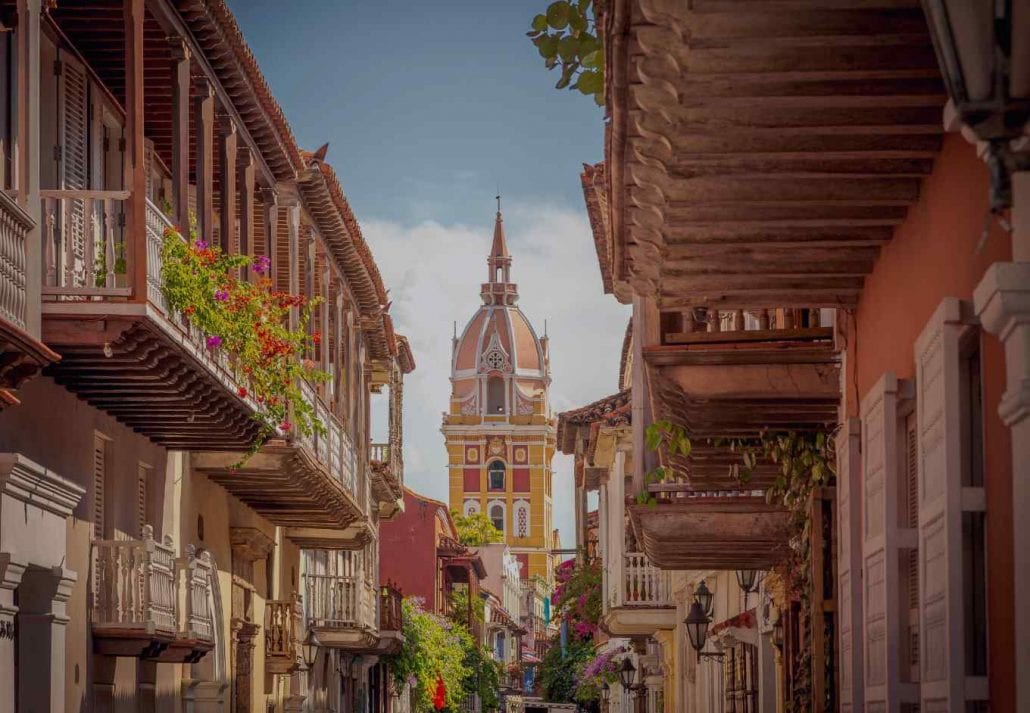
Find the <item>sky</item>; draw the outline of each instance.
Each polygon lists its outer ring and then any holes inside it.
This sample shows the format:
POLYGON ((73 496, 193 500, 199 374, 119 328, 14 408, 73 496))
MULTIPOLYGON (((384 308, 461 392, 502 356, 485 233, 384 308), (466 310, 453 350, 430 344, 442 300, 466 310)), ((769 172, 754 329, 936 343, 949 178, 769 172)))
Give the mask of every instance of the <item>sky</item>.
MULTIPOLYGON (((389 289, 395 325, 411 342, 418 369, 406 378, 404 390, 405 484, 421 493, 447 501, 446 455, 439 429, 448 404, 452 323, 461 330, 480 304, 479 285, 485 278, 497 193, 501 193, 514 280, 519 284, 521 307, 541 335, 546 321, 551 343, 553 412, 574 408, 616 391, 618 366, 628 309, 603 291, 579 182, 582 164, 602 157, 603 115, 589 97, 552 88, 558 76, 548 73, 525 33, 532 17, 546 7, 546 1, 436 0, 429 2, 382 0, 228 0, 242 30, 303 149, 330 143, 327 159, 336 170, 389 289)), ((564 545, 573 546, 571 457, 559 455, 554 460, 554 517, 564 545)))

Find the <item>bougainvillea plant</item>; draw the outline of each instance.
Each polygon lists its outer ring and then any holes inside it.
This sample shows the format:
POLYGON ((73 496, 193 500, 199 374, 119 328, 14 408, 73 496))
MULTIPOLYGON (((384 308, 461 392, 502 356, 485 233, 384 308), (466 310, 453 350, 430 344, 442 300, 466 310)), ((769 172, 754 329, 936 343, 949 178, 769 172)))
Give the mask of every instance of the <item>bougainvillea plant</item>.
POLYGON ((275 290, 268 274, 270 265, 267 257, 250 258, 242 255, 230 255, 196 237, 194 229, 187 241, 178 230, 168 227, 163 234, 161 281, 164 298, 170 309, 182 315, 192 327, 203 332, 207 349, 226 353, 239 383, 238 397, 253 399, 259 406, 254 415, 262 426, 262 432, 254 449, 273 434, 296 432, 306 435, 325 432, 325 427, 316 417, 312 404, 304 399, 300 387, 301 381, 316 382, 325 380, 329 377, 304 358, 321 339, 319 333, 309 334, 306 328, 317 301, 275 290), (240 279, 238 275, 245 266, 258 276, 255 282, 240 279), (298 308, 300 318, 295 328, 290 329, 288 317, 293 307, 298 308))
POLYGON ((602 572, 599 562, 581 562, 577 560, 566 560, 556 569, 556 584, 552 597, 552 603, 557 613, 568 625, 570 635, 580 639, 590 639, 597 630, 602 612, 602 572))
POLYGON ((422 599, 408 597, 402 601, 403 621, 403 641, 400 652, 389 658, 394 678, 399 687, 406 683, 410 685, 413 711, 428 711, 433 709, 433 699, 439 678, 443 679, 446 691, 445 708, 457 711, 465 694, 465 682, 474 673, 467 665, 468 653, 474 646, 471 636, 465 628, 444 617, 424 610, 422 599))
POLYGON ((625 646, 615 646, 599 654, 585 665, 578 674, 575 697, 577 701, 584 703, 599 700, 603 683, 612 684, 619 680, 619 671, 622 659, 628 650, 625 646))

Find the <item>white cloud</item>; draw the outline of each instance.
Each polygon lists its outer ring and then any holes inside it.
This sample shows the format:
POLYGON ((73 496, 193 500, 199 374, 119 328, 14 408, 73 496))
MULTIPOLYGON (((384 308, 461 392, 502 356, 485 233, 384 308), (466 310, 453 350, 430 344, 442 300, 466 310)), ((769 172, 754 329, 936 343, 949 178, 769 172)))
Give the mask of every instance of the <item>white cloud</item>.
MULTIPOLYGON (((440 429, 442 413, 448 406, 451 346, 454 320, 460 332, 480 304, 479 287, 486 278, 486 260, 493 229, 493 215, 485 209, 483 223, 472 226, 425 221, 411 227, 388 221, 366 221, 362 226, 390 292, 392 314, 399 332, 410 338, 418 369, 406 378, 404 399, 405 477, 409 487, 432 497, 447 501, 446 455, 440 429)), ((520 306, 540 334, 546 318, 550 339, 552 374, 551 403, 554 413, 577 407, 615 391, 622 341, 629 310, 603 291, 588 222, 582 210, 506 202, 504 209, 506 233, 513 258, 512 279, 519 284, 520 306)), ((565 547, 574 545, 572 506, 572 458, 560 454, 554 458, 554 517, 565 547)))

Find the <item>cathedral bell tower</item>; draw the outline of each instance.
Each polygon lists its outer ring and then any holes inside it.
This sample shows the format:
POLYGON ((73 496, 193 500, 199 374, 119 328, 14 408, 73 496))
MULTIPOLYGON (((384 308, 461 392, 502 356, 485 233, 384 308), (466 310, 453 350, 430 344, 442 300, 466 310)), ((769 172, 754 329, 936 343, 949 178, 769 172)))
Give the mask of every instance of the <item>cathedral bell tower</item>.
POLYGON ((498 203, 491 250, 487 260, 488 277, 481 287, 482 303, 462 331, 453 341, 450 406, 441 426, 448 452, 450 509, 463 513, 484 512, 504 534, 504 540, 522 564, 522 578, 538 575, 551 584, 553 572, 552 478, 551 463, 556 443, 556 423, 551 414, 548 397, 550 374, 547 336, 539 337, 518 306, 518 288, 511 280, 512 259, 507 247, 502 216, 498 203))

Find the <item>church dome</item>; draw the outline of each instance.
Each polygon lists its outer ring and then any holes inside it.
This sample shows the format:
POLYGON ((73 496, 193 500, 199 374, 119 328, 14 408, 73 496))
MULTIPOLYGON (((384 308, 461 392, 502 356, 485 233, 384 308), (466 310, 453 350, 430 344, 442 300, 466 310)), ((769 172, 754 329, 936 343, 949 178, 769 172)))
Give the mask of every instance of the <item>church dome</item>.
POLYGON ((459 336, 455 336, 452 360, 452 382, 456 399, 469 401, 468 408, 478 410, 481 403, 491 415, 499 412, 486 404, 502 400, 499 394, 493 400, 489 396, 491 382, 503 382, 505 410, 510 413, 524 401, 542 398, 549 381, 547 337, 539 337, 526 317, 516 305, 518 297, 517 287, 510 279, 511 257, 508 252, 501 213, 497 211, 492 247, 488 260, 488 279, 481 287, 482 303, 459 336))

